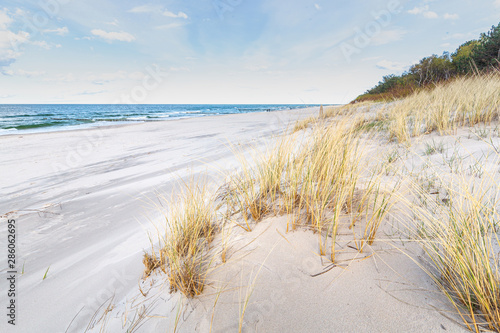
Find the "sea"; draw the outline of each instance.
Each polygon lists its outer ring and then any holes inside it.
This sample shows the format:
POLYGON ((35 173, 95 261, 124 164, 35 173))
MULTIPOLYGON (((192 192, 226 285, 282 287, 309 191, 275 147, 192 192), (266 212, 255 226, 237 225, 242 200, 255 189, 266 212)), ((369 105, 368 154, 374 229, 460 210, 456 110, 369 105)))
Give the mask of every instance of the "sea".
POLYGON ((271 104, 250 105, 246 104, 198 104, 194 105, 186 104, 106 104, 99 105, 93 104, 12 104, 0 104, 0 135, 55 131, 77 129, 114 124, 122 124, 139 122, 166 121, 175 119, 256 112, 286 110, 315 106, 311 105, 285 104, 281 105, 271 104))

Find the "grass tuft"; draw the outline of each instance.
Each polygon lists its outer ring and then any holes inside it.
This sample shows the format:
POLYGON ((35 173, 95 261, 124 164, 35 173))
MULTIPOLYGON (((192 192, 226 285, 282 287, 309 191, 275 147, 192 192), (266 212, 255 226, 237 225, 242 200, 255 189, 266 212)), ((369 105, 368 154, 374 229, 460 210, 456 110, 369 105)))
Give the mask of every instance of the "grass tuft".
POLYGON ((459 126, 473 126, 480 123, 489 124, 494 120, 498 120, 500 113, 500 100, 497 95, 500 88, 500 74, 494 72, 488 75, 481 75, 470 77, 463 77, 456 79, 449 83, 438 85, 433 90, 421 90, 402 100, 394 103, 387 113, 390 122, 389 129, 390 136, 401 143, 406 142, 412 137, 436 131, 440 134, 452 134, 459 126))
POLYGON ((165 216, 166 224, 166 233, 161 239, 161 247, 158 254, 145 255, 143 261, 145 265, 145 275, 148 276, 156 267, 161 267, 167 274, 170 285, 171 292, 179 291, 188 297, 193 297, 202 293, 207 273, 212 259, 208 254, 209 247, 218 229, 218 223, 214 201, 208 194, 205 188, 192 183, 183 185, 179 194, 174 200, 165 216))
POLYGON ((408 206, 416 223, 414 233, 428 255, 432 268, 427 271, 455 308, 469 329, 478 332, 487 327, 491 330, 500 331, 500 272, 497 254, 500 244, 497 232, 497 224, 500 218, 498 209, 500 190, 493 175, 487 175, 486 179, 478 179, 467 174, 465 170, 456 172, 448 179, 440 179, 441 191, 447 193, 447 197, 441 200, 433 197, 437 192, 431 192, 416 183, 412 185, 412 193, 418 200, 408 206))

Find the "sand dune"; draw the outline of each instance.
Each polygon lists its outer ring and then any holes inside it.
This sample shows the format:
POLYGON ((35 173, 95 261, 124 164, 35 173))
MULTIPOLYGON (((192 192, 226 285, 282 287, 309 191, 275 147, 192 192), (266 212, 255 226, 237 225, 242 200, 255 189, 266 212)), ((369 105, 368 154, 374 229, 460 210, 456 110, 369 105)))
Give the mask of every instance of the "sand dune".
MULTIPOLYGON (((161 218, 158 210, 152 208, 157 193, 170 193, 175 183, 188 174, 206 173, 215 179, 219 178, 218 168, 230 169, 237 164, 228 143, 260 146, 265 145, 294 121, 317 111, 312 109, 281 112, 270 112, 200 118, 163 122, 154 122, 94 129, 22 135, 0 136, 2 155, 0 166, 2 193, 0 204, 3 226, 7 216, 17 220, 18 272, 25 271, 18 279, 18 318, 16 332, 49 332, 82 331, 98 307, 112 295, 119 301, 131 290, 136 290, 143 271, 142 256, 149 246, 146 230, 153 226, 150 222, 161 218), (48 268, 47 277, 42 279, 48 268)), ((6 238, 6 228, 1 228, 0 237, 6 238)))
MULTIPOLYGON (((398 220, 388 218, 378 232, 375 243, 360 252, 356 250, 352 230, 341 224, 338 231, 335 265, 318 254, 318 235, 302 228, 287 233, 287 216, 268 216, 249 232, 233 225, 228 237, 227 262, 223 263, 220 254, 215 255, 203 294, 189 300, 179 293, 171 293, 167 278, 159 269, 143 280, 142 254, 152 251, 149 235, 156 237, 155 226, 161 226, 165 220, 158 206, 166 203, 158 199, 160 195, 169 195, 182 178, 205 176, 214 189, 224 182, 224 174, 237 170, 239 165, 233 150, 260 149, 272 143, 298 120, 317 114, 318 109, 312 108, 292 111, 223 116, 109 127, 84 131, 73 131, 0 137, 4 159, 1 166, 3 197, 0 206, 3 220, 15 218, 18 226, 18 270, 24 269, 18 280, 18 331, 69 332, 133 332, 237 332, 240 328, 246 332, 466 332, 456 311, 422 267, 428 267, 422 246, 408 240, 408 232, 398 220)), ((397 152, 399 159, 388 166, 385 182, 391 182, 391 175, 424 176, 431 164, 445 177, 448 173, 445 163, 450 154, 470 164, 486 155, 490 144, 477 136, 474 128, 461 130, 453 135, 430 134, 419 137, 408 148, 377 137, 366 136, 363 143, 369 169, 372 160, 397 152)), ((485 160, 484 167, 496 168, 495 161, 485 160)), ((213 242, 215 252, 222 237, 220 233, 213 242)))

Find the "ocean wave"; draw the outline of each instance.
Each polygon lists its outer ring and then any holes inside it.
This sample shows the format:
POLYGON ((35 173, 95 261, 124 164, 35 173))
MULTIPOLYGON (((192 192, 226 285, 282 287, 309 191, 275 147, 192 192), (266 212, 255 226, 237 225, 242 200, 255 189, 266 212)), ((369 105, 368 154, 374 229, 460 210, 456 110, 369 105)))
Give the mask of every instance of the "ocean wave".
POLYGON ((135 121, 130 119, 132 118, 127 118, 124 117, 120 118, 97 118, 91 119, 95 122, 118 122, 135 121))
POLYGON ((14 132, 15 132, 19 131, 15 128, 10 128, 6 129, 0 128, 0 135, 5 134, 10 134, 14 132))
POLYGON ((7 129, 23 130, 40 128, 57 126, 60 125, 58 126, 65 124, 62 122, 57 121, 55 122, 51 122, 32 124, 25 124, 7 127, 2 128, 9 130, 7 129))
POLYGON ((0 105, 0 134, 6 134, 18 130, 29 132, 59 131, 65 129, 84 128, 109 124, 155 121, 163 121, 188 118, 258 112, 294 109, 307 106, 301 105, 279 105, 223 104, 217 105, 213 104, 177 105, 117 105, 113 104, 105 105, 40 105, 0 105))
POLYGON ((146 116, 137 116, 135 117, 127 117, 128 120, 137 121, 145 121, 149 118, 146 116))

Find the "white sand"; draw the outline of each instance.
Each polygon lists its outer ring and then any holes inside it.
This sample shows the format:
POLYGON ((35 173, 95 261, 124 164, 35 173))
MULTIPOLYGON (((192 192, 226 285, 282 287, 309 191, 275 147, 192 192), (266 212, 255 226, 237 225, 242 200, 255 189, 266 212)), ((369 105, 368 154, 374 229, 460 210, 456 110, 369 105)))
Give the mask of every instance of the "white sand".
MULTIPOLYGON (((150 220, 159 220, 158 211, 150 207, 158 192, 170 193, 180 177, 207 171, 210 176, 218 178, 217 167, 228 169, 237 164, 227 142, 250 144, 258 146, 266 144, 296 120, 317 111, 316 109, 206 117, 173 121, 136 124, 95 129, 34 134, 1 136, 0 143, 2 160, 0 164, 1 185, 0 216, 12 211, 9 217, 17 220, 17 268, 20 272, 24 264, 24 275, 18 277, 17 318, 16 332, 64 332, 77 313, 83 309, 70 327, 70 331, 80 332, 99 305, 114 294, 117 301, 131 290, 137 291, 137 286, 143 270, 142 255, 150 244, 144 228, 151 228, 150 220), (48 267, 47 279, 42 280, 48 267)), ((0 221, 0 244, 6 244, 6 220, 3 216, 0 221)), ((5 310, 0 323, 0 332, 6 328, 5 310)), ((2 263, 2 281, 5 281, 6 267, 2 263)), ((6 304, 6 295, 2 292, 2 309, 6 304)), ((1 257, 6 259, 6 246, 3 247, 1 257)), ((2 282, 0 290, 5 290, 6 283, 2 282)))
MULTIPOLYGON (((233 168, 238 164, 226 142, 261 145, 272 142, 272 134, 282 133, 289 123, 318 110, 308 110, 209 117, 169 122, 139 124, 93 130, 0 137, 3 159, 0 168, 4 198, 0 203, 0 212, 18 211, 8 216, 17 218, 20 266, 25 261, 25 274, 19 277, 18 324, 16 332, 46 332, 83 331, 95 312, 100 317, 108 304, 114 306, 91 331, 122 332, 136 322, 138 332, 172 332, 178 317, 177 332, 208 332, 213 318, 212 332, 237 332, 241 307, 248 290, 252 291, 243 321, 243 332, 463 332, 464 328, 449 318, 460 320, 455 314, 442 315, 438 311, 453 311, 442 294, 415 262, 395 247, 402 248, 416 258, 423 253, 419 247, 398 242, 401 236, 387 223, 374 247, 361 254, 343 244, 338 266, 321 275, 314 276, 330 266, 317 255, 317 235, 303 230, 285 233, 286 217, 269 218, 258 224, 251 233, 236 229, 231 242, 229 261, 223 265, 219 261, 209 276, 209 283, 202 296, 189 301, 177 294, 169 295, 164 276, 158 272, 145 281, 140 280, 143 271, 142 254, 151 247, 145 231, 151 229, 150 220, 161 224, 161 214, 151 206, 157 191, 169 193, 179 177, 194 173, 208 173, 216 182, 221 180, 214 167, 233 168), (59 173, 53 170, 54 163, 63 164, 79 144, 89 141, 87 134, 98 140, 80 162, 69 160, 74 165, 59 173), (49 266, 47 279, 41 279, 49 266), (139 293, 139 284, 147 296, 139 293), (138 320, 143 312, 145 320, 138 320)), ((406 164, 417 172, 425 162, 423 158, 408 155, 400 164, 406 164)), ((479 153, 486 145, 476 140, 463 139, 462 144, 479 153)), ((448 154, 455 139, 433 135, 421 140, 446 140, 448 154)), ((381 148, 383 154, 395 148, 390 145, 381 148)), ((414 147, 417 151, 425 149, 422 143, 414 147)), ((5 238, 5 228, 1 228, 0 237, 5 238)), ((428 158, 438 159, 438 154, 428 158)))

